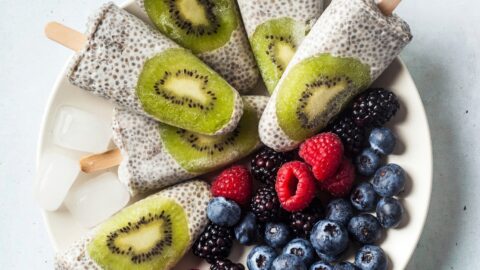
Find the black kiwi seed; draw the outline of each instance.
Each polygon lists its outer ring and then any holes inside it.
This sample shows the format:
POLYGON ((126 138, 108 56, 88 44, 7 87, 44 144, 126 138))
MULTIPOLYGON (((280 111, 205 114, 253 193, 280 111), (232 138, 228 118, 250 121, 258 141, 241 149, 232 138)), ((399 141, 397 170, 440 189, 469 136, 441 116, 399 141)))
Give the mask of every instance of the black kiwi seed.
POLYGON ((235 144, 235 139, 239 136, 241 128, 240 123, 235 130, 230 133, 225 137, 220 137, 220 139, 212 145, 206 145, 198 143, 199 138, 197 134, 181 129, 176 132, 182 139, 189 143, 192 148, 200 152, 205 152, 213 156, 216 153, 223 152, 227 146, 235 144))
POLYGON ((174 104, 179 105, 186 105, 190 108, 198 108, 202 110, 208 111, 213 109, 214 105, 213 101, 217 99, 215 93, 214 93, 206 88, 208 84, 208 76, 204 75, 199 75, 196 70, 192 71, 185 69, 179 70, 174 74, 170 72, 166 71, 161 79, 158 80, 154 85, 154 89, 156 94, 160 96, 174 104), (186 96, 181 97, 177 97, 174 93, 164 88, 165 82, 173 76, 176 77, 189 77, 198 80, 202 81, 202 90, 207 90, 205 93, 210 96, 210 102, 206 105, 195 101, 191 98, 186 96))
POLYGON ((130 260, 135 264, 139 264, 150 260, 157 255, 161 254, 164 248, 170 246, 172 243, 172 223, 169 216, 165 215, 163 210, 160 215, 157 214, 153 216, 149 213, 147 217, 142 217, 135 223, 128 222, 127 225, 117 230, 110 233, 107 237, 107 246, 112 253, 117 254, 131 256, 130 260), (115 245, 115 240, 123 234, 126 234, 132 231, 136 231, 141 229, 141 227, 157 220, 163 220, 164 228, 163 227, 164 237, 158 240, 157 241, 154 246, 147 252, 137 254, 133 251, 132 247, 128 247, 128 249, 123 249, 115 245))
POLYGON ((215 8, 214 2, 210 0, 197 0, 205 9, 206 20, 207 19, 209 23, 208 25, 194 25, 189 21, 185 18, 178 8, 176 0, 164 0, 169 6, 169 12, 171 16, 175 21, 175 24, 180 28, 184 30, 188 34, 192 34, 196 36, 213 35, 217 33, 220 26, 220 24, 214 12, 215 8))
POLYGON ((287 36, 287 37, 271 35, 265 35, 265 39, 269 40, 270 42, 267 47, 267 49, 265 52, 281 73, 282 72, 283 72, 285 67, 282 66, 276 59, 274 51, 275 46, 275 42, 283 42, 288 43, 295 51, 296 47, 294 43, 292 36, 287 36))

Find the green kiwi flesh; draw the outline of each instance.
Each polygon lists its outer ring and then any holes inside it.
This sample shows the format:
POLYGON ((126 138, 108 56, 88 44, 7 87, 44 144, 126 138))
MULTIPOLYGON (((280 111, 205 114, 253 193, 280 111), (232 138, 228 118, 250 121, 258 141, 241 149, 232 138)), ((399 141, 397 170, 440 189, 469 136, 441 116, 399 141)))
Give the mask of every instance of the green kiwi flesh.
POLYGON ((271 95, 283 73, 298 47, 305 36, 306 30, 304 25, 290 18, 281 18, 267 21, 257 27, 251 39, 252 48, 263 79, 268 91, 271 95))
POLYGON ((304 60, 292 67, 277 89, 276 108, 276 112, 279 124, 283 131, 293 140, 302 141, 318 132, 326 126, 331 118, 338 114, 349 101, 353 97, 370 85, 370 70, 368 65, 362 64, 359 60, 352 58, 335 57, 329 54, 322 54, 304 60))
POLYGON ((160 135, 163 143, 167 150, 178 163, 186 170, 193 173, 205 173, 221 167, 240 159, 252 152, 259 143, 258 126, 258 118, 257 113, 248 103, 244 102, 244 113, 237 127, 231 132, 223 135, 215 136, 204 135, 165 125, 160 124, 160 135))
POLYGON ((185 211, 180 205, 170 198, 153 195, 126 208, 98 227, 92 240, 87 247, 89 256, 103 269, 128 270, 166 269, 173 266, 179 261, 189 246, 190 240, 187 217, 185 211))
POLYGON ((149 17, 161 32, 184 47, 191 50, 195 53, 199 53, 213 50, 221 47, 229 41, 232 33, 238 27, 238 15, 236 10, 235 3, 231 0, 144 0, 145 10, 149 17))
POLYGON ((187 50, 183 49, 169 49, 153 57, 145 63, 137 84, 136 93, 145 111, 159 121, 167 124, 203 134, 213 134, 222 128, 230 122, 233 114, 236 95, 234 89, 221 77, 187 50))

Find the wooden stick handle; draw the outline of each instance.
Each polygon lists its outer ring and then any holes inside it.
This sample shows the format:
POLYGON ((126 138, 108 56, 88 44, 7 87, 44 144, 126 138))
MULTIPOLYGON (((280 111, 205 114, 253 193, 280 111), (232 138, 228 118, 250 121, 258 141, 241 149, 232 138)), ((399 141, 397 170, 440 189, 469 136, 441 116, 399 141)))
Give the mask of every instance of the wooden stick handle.
POLYGON ((386 16, 391 16, 393 12, 400 2, 402 0, 380 0, 378 4, 377 4, 382 13, 386 16))
POLYGON ((117 148, 98 154, 91 155, 85 157, 80 160, 80 167, 83 172, 87 173, 91 173, 110 168, 114 167, 120 164, 122 160, 122 156, 120 150, 117 148))
POLYGON ((83 49, 87 41, 87 39, 85 35, 73 29, 63 25, 57 22, 49 22, 45 27, 45 35, 50 39, 70 49, 78 52, 83 49))

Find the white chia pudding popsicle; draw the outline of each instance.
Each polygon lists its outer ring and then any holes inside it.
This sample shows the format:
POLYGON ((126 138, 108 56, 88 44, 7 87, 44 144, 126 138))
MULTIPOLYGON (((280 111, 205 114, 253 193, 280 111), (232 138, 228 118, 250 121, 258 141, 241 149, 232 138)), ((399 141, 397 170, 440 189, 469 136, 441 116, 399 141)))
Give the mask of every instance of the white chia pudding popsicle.
POLYGON ((313 27, 298 49, 277 86, 261 118, 259 128, 260 138, 264 144, 278 151, 287 151, 296 148, 301 142, 322 130, 328 123, 331 118, 338 114, 353 97, 368 87, 388 66, 401 51, 412 39, 409 27, 406 22, 396 15, 386 16, 379 10, 373 0, 334 0, 313 27))
POLYGON ((245 0, 237 0, 246 30, 259 68, 264 82, 270 94, 272 93, 281 76, 296 50, 307 33, 322 13, 324 6, 323 0, 245 0))
POLYGON ((211 196, 209 185, 203 181, 193 180, 166 189, 128 206, 94 229, 87 236, 56 256, 54 266, 56 270, 72 270, 87 269, 91 270, 114 269, 172 269, 189 249, 208 223, 206 209, 211 196))
POLYGON ((251 51, 241 19, 234 0, 147 0, 136 0, 137 4, 142 8, 159 31, 185 48, 192 50, 198 57, 219 73, 236 89, 243 94, 252 89, 258 80, 259 74, 254 57, 251 51))
POLYGON ((116 109, 114 113, 113 126, 113 134, 114 142, 120 150, 123 158, 118 171, 119 179, 128 189, 132 195, 159 189, 217 169, 239 160, 255 151, 261 145, 258 133, 258 121, 268 101, 268 97, 260 96, 244 96, 245 111, 236 129, 230 133, 224 135, 214 136, 203 135, 162 124, 138 114, 132 113, 124 109, 116 109))
POLYGON ((237 91, 215 72, 189 51, 181 47, 139 19, 111 3, 105 5, 90 19, 85 48, 74 57, 68 73, 69 80, 77 86, 112 101, 122 107, 164 123, 203 134, 216 135, 231 132, 236 126, 243 112, 243 103, 237 91))

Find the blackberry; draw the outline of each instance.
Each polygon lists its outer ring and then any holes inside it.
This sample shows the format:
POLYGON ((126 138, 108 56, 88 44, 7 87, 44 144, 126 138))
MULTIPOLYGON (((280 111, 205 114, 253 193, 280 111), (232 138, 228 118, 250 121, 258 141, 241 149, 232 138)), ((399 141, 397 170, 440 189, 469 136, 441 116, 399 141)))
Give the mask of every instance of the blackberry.
POLYGON ((307 208, 303 210, 298 212, 294 212, 290 213, 289 218, 289 225, 291 229, 296 236, 308 239, 310 232, 314 226, 316 222, 323 218, 323 209, 321 203, 319 199, 315 198, 312 202, 307 208))
POLYGON ((232 228, 225 227, 210 223, 200 236, 193 246, 193 251, 194 255, 204 259, 211 264, 218 260, 223 259, 229 256, 230 252, 233 242, 234 237, 232 228))
POLYGON ((251 210, 255 215, 258 221, 263 222, 277 221, 282 219, 285 215, 285 211, 281 208, 280 203, 275 190, 273 186, 264 186, 259 189, 252 199, 250 204, 251 210))
POLYGON ((234 263, 227 259, 222 259, 224 260, 218 260, 213 264, 210 266, 210 270, 244 270, 245 268, 242 264, 238 263, 239 264, 234 263))
POLYGON ((343 144, 346 151, 351 154, 356 154, 360 152, 364 148, 366 144, 366 133, 365 128, 357 126, 353 120, 350 114, 345 114, 336 119, 329 127, 330 131, 338 135, 342 141, 343 144))
POLYGON ((292 159, 292 154, 288 152, 287 153, 277 152, 272 149, 266 147, 258 153, 256 155, 251 161, 251 171, 255 179, 265 184, 271 185, 275 184, 276 175, 279 168, 285 163, 292 159))
POLYGON ((353 103, 352 114, 353 112, 353 119, 358 126, 367 127, 381 126, 390 120, 398 110, 400 106, 399 102, 396 96, 393 92, 380 88, 369 89, 368 92, 358 97, 353 103))

